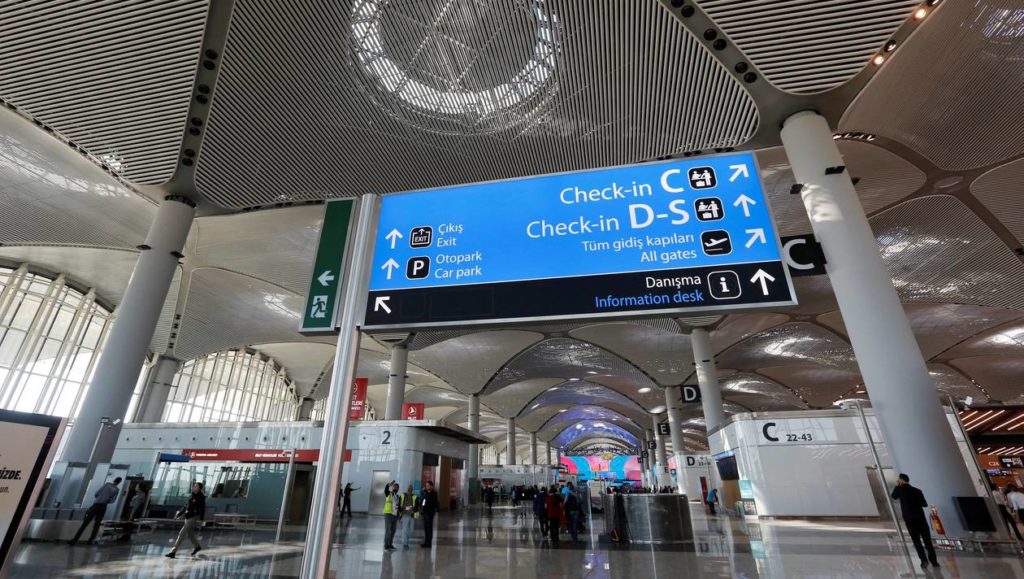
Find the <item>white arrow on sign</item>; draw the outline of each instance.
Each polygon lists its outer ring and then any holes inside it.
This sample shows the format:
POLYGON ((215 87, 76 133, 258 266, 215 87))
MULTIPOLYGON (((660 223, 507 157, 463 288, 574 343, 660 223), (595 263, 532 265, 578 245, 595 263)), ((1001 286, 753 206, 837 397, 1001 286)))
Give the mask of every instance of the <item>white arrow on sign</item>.
POLYGON ((766 238, 764 230, 761 228, 757 228, 753 229, 746 229, 745 232, 752 235, 750 239, 746 242, 745 247, 750 249, 754 243, 758 241, 763 244, 766 243, 766 238))
POLYGON ((336 278, 331 272, 331 270, 325 270, 317 279, 322 286, 328 286, 330 282, 334 281, 336 278))
POLYGON ((396 229, 394 229, 385 236, 387 240, 391 241, 391 249, 395 249, 396 247, 397 240, 405 237, 396 229))
POLYGON ((378 296, 375 300, 374 308, 374 312, 380 311, 382 309, 388 314, 392 313, 391 308, 386 304, 390 300, 390 296, 378 296))
POLYGON ((734 170, 734 172, 729 179, 730 182, 734 182, 738 177, 741 176, 748 179, 749 175, 748 166, 745 164, 739 164, 737 165, 730 165, 729 168, 734 170))
POLYGON ((382 265, 381 269, 386 270, 387 274, 386 279, 391 280, 394 269, 399 268, 399 264, 392 258, 388 258, 390 259, 382 265))
POLYGON ((756 201, 752 199, 744 194, 742 194, 733 204, 734 207, 739 207, 742 203, 742 207, 745 217, 750 217, 749 205, 756 205, 756 201))
POLYGON ((763 295, 767 296, 769 293, 767 282, 771 281, 772 283, 776 279, 762 269, 758 269, 750 281, 753 283, 760 283, 763 295))

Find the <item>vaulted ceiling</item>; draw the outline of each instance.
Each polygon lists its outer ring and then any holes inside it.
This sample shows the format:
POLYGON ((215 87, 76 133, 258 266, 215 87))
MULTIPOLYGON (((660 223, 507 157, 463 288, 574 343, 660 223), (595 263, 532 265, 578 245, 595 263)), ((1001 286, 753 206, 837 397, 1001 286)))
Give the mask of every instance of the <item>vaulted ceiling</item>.
MULTIPOLYGON (((0 259, 70 275, 112 305, 119 303, 158 201, 170 192, 191 196, 200 207, 151 349, 186 360, 231 347, 255 347, 275 357, 304 394, 328 396, 334 338, 301 336, 296 330, 323 213, 322 200, 734 150, 754 150, 781 236, 811 232, 778 136, 779 123, 793 112, 812 107, 828 118, 939 392, 994 403, 1024 403, 1024 203, 1024 91, 1024 15, 1013 0, 966 1, 712 0, 516 0, 512 2, 357 0, 311 2, 297 10, 273 0, 188 0, 112 3, 71 0, 0 3, 0 259)), ((829 407, 837 400, 864 395, 862 379, 826 275, 795 279, 799 306, 782 310, 699 318, 553 324, 522 328, 418 333, 411 341, 408 400, 426 403, 428 415, 466 423, 467 396, 481 395, 483 431, 503 450, 506 418, 518 419, 517 453, 528 454, 529 431, 557 445, 621 443, 631 446, 665 414, 664 386, 695 383, 689 332, 694 324, 709 328, 728 412, 829 407)), ((371 379, 370 402, 383 406, 389 347, 365 337, 358 371, 371 379)), ((702 412, 691 403, 682 412, 688 446, 704 445, 702 412)))

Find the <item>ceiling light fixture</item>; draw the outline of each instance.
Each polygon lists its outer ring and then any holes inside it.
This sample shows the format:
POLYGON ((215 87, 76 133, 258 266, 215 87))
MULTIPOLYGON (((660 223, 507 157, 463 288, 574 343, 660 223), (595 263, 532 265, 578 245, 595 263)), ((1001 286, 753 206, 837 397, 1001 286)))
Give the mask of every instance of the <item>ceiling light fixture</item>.
POLYGON ((913 18, 919 21, 925 18, 928 14, 928 10, 925 8, 920 8, 914 13, 913 18))
POLYGON ((643 394, 647 393, 651 391, 651 388, 649 387, 643 387, 638 390, 638 393, 643 394))
POLYGON ((889 40, 891 41, 887 42, 884 48, 884 51, 888 53, 888 52, 892 52, 896 48, 897 44, 895 40, 889 40))
POLYGON ((877 67, 885 62, 885 56, 880 54, 874 57, 872 61, 877 67))

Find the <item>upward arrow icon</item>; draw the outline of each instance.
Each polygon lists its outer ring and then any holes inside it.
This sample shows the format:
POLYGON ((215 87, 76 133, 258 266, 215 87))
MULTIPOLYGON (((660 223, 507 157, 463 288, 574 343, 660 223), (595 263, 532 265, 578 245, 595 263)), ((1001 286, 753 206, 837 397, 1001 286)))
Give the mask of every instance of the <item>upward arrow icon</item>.
MULTIPOLYGON (((384 237, 391 242, 391 249, 396 249, 397 240, 404 237, 402 233, 396 229, 394 229, 384 237)), ((390 280, 390 274, 389 277, 390 280)))
POLYGON ((392 280, 393 271, 401 266, 392 258, 390 258, 382 265, 381 269, 386 270, 386 280, 392 280))
POLYGON ((742 209, 745 217, 750 217, 751 213, 750 212, 749 206, 758 204, 754 200, 744 194, 741 194, 732 205, 735 207, 742 205, 742 209))
POLYGON ((774 282, 775 278, 762 269, 758 269, 750 281, 753 283, 760 283, 761 289, 765 296, 769 295, 768 282, 774 282))

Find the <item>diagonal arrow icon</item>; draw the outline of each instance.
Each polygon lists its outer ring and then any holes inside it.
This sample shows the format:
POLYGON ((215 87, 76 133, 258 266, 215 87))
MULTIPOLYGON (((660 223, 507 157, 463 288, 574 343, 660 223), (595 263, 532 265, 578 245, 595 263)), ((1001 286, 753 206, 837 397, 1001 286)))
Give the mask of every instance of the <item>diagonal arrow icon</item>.
POLYGON ((384 237, 391 242, 391 249, 396 249, 397 240, 404 237, 402 233, 396 229, 394 229, 384 237))
POLYGON ((393 258, 389 258, 382 266, 381 269, 386 270, 386 279, 391 281, 392 275, 394 270, 400 267, 398 263, 393 258))
POLYGON ((746 229, 745 232, 752 235, 750 239, 745 243, 745 248, 751 248, 754 243, 759 241, 760 243, 765 244, 766 242, 766 237, 763 228, 755 228, 753 229, 746 229))
POLYGON ((745 217, 750 217, 750 211, 749 206, 758 204, 753 199, 749 197, 744 194, 741 194, 732 205, 735 207, 742 205, 743 212, 745 217))
POLYGON ((737 165, 730 165, 729 168, 735 170, 732 174, 729 179, 730 182, 734 182, 738 177, 742 175, 742 177, 747 178, 749 177, 749 172, 747 164, 739 164, 737 165))
POLYGON ((377 312, 383 309, 385 313, 389 314, 392 313, 391 308, 386 303, 390 300, 390 296, 377 296, 375 299, 374 308, 374 312, 377 312))

